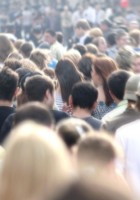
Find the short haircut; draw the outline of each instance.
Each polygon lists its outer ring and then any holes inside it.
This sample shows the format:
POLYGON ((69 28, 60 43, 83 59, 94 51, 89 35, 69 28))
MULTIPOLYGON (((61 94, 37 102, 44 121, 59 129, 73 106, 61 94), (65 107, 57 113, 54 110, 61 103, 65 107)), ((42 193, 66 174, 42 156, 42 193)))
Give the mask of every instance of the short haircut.
POLYGON ((109 89, 116 98, 120 100, 123 100, 124 93, 125 91, 125 87, 126 83, 130 76, 130 73, 127 72, 123 70, 118 70, 120 71, 116 71, 111 74, 108 79, 108 85, 109 89))
POLYGON ((91 109, 93 105, 97 100, 98 94, 98 92, 91 83, 85 82, 81 83, 79 83, 75 84, 72 90, 72 96, 73 106, 75 107, 79 107, 85 109, 91 109))
POLYGON ((74 49, 78 50, 81 55, 81 56, 85 54, 87 51, 87 50, 86 46, 80 44, 76 44, 74 47, 74 49))
POLYGON ((4 67, 0 72, 0 99, 3 100, 12 101, 13 97, 17 87, 18 83, 18 74, 7 67, 4 67))
POLYGON ((14 71, 22 67, 22 65, 20 61, 21 60, 14 59, 16 58, 9 58, 5 60, 4 65, 5 66, 13 70, 14 71))
POLYGON ((68 148, 70 148, 77 144, 80 138, 85 135, 92 131, 92 127, 83 120, 74 118, 69 118, 71 119, 66 119, 62 121, 57 125, 56 129, 58 134, 62 139, 68 148))
POLYGON ((113 139, 107 135, 105 134, 101 134, 97 135, 91 135, 84 138, 80 141, 78 151, 78 160, 81 162, 85 162, 86 165, 93 164, 93 167, 97 166, 102 167, 109 163, 117 158, 118 154, 118 150, 113 139))
POLYGON ((46 30, 45 32, 50 34, 52 37, 56 37, 56 32, 52 30, 46 30))
POLYGON ((22 44, 20 48, 20 51, 25 58, 29 58, 30 54, 34 48, 33 44, 30 42, 26 42, 22 44))
POLYGON ((90 28, 90 26, 87 20, 83 19, 80 19, 77 23, 75 28, 80 28, 84 30, 89 30, 90 28))
POLYGON ((116 32, 116 37, 115 35, 116 41, 120 39, 122 37, 126 35, 128 33, 126 31, 122 29, 118 29, 116 32))
POLYGON ((25 104, 16 110, 16 113, 14 119, 14 125, 17 125, 22 122, 26 120, 32 120, 43 125, 50 126, 53 124, 53 118, 50 112, 46 107, 46 106, 38 102, 32 102, 25 104))
POLYGON ((111 46, 115 45, 116 43, 116 32, 114 31, 115 32, 111 32, 108 34, 106 39, 108 44, 111 46))
POLYGON ((47 90, 49 90, 51 94, 52 92, 53 94, 54 88, 53 84, 50 78, 46 76, 37 75, 35 76, 34 76, 28 79, 25 85, 25 90, 27 97, 29 101, 38 101, 42 102, 45 96, 47 90))

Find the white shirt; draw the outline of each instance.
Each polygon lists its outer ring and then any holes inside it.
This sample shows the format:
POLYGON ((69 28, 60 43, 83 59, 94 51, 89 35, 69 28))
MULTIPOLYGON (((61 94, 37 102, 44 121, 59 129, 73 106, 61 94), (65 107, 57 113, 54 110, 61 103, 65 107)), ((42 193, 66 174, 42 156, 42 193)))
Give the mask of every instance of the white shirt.
POLYGON ((140 119, 125 125, 120 128, 116 131, 116 138, 117 140, 121 145, 124 151, 125 156, 125 160, 123 168, 126 177, 134 191, 140 197, 140 157, 140 119))
POLYGON ((96 14, 95 9, 90 6, 84 11, 83 15, 84 19, 85 19, 90 22, 94 24, 95 22, 96 24, 96 14))

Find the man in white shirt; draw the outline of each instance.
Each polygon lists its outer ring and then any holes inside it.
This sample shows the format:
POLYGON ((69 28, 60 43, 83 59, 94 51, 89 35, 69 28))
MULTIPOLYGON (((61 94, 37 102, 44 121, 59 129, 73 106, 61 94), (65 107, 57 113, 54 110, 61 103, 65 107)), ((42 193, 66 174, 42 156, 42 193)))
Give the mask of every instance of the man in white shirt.
POLYGON ((82 19, 78 21, 75 27, 75 32, 76 36, 78 39, 79 40, 78 43, 84 45, 85 43, 86 38, 88 38, 89 37, 88 32, 90 28, 90 26, 87 20, 82 19))
MULTIPOLYGON (((125 156, 125 160, 123 168, 125 175, 133 189, 140 198, 140 189, 139 191, 140 185, 140 118, 138 118, 138 119, 133 122, 132 122, 121 127, 116 131, 116 138, 117 140, 121 145, 124 151, 125 156)), ((137 109, 139 113, 140 111, 140 83, 138 89, 137 93, 138 97, 137 104, 137 109)))
POLYGON ((83 13, 83 15, 84 19, 85 19, 93 25, 96 23, 96 12, 94 8, 88 3, 85 3, 85 7, 86 7, 83 13))

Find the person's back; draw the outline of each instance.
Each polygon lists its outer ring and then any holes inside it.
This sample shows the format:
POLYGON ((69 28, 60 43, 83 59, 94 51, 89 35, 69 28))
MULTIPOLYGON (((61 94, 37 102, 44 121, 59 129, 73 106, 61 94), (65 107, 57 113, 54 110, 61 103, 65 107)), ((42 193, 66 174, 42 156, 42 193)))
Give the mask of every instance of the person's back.
POLYGON ((115 134, 116 130, 120 127, 135 120, 140 118, 140 112, 135 109, 136 105, 137 98, 136 93, 138 85, 140 81, 140 75, 133 75, 133 76, 129 78, 126 84, 125 92, 124 97, 124 99, 128 100, 128 105, 125 111, 121 114, 111 119, 106 120, 104 124, 103 123, 103 128, 108 131, 115 134))

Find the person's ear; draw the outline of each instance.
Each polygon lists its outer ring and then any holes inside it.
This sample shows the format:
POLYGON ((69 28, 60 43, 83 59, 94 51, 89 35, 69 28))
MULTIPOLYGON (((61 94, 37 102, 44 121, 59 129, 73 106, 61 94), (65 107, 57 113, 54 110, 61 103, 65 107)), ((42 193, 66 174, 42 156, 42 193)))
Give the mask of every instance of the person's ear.
POLYGON ((69 98, 69 104, 72 108, 73 106, 73 102, 72 95, 70 95, 69 98))

